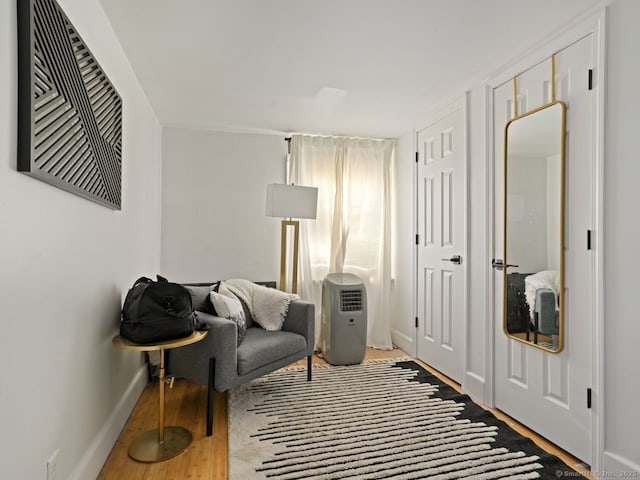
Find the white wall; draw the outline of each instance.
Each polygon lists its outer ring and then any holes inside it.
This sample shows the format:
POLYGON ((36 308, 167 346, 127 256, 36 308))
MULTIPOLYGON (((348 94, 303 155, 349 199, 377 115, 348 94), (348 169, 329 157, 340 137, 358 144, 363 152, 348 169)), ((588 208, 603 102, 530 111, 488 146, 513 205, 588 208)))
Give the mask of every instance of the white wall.
POLYGON ((640 163, 638 159, 638 118, 640 107, 636 94, 637 80, 640 76, 640 58, 637 52, 640 36, 638 25, 640 17, 640 3, 636 0, 616 0, 608 10, 607 41, 607 74, 605 120, 604 224, 605 350, 604 378, 605 384, 605 450, 604 469, 611 471, 634 469, 640 472, 640 449, 637 444, 640 430, 640 417, 636 414, 640 388, 638 374, 640 331, 640 317, 637 300, 639 287, 640 257, 638 242, 640 238, 640 224, 636 207, 640 201, 638 182, 640 178, 640 163))
POLYGON ((123 98, 123 210, 116 212, 16 172, 17 145, 16 2, 7 0, 0 3, 0 303, 2 307, 0 343, 0 423, 3 435, 0 445, 0 477, 15 480, 44 480, 46 475, 45 461, 59 448, 57 479, 87 479, 96 477, 147 380, 140 354, 115 350, 110 340, 118 331, 122 295, 139 274, 155 272, 159 266, 160 206, 160 126, 96 0, 58 0, 123 98))
POLYGON ((245 278, 258 281, 279 280, 280 250, 280 219, 265 216, 266 185, 270 183, 284 183, 285 177, 286 143, 283 136, 273 135, 228 133, 170 128, 165 128, 163 136, 162 239, 162 271, 170 280, 202 282, 234 278, 245 278))
POLYGON ((414 295, 415 285, 415 233, 414 194, 415 150, 416 146, 414 132, 409 132, 398 139, 396 155, 392 170, 392 273, 393 277, 390 298, 390 313, 391 335, 393 344, 404 350, 407 354, 416 355, 416 330, 414 325, 415 309, 415 299, 414 295))

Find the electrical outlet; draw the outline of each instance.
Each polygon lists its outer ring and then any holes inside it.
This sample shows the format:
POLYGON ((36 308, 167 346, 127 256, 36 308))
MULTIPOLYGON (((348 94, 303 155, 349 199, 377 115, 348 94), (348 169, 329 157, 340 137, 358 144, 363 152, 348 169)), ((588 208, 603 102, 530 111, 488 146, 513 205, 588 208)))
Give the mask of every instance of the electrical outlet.
POLYGON ((46 463, 47 473, 46 480, 57 480, 57 468, 59 449, 56 449, 47 461, 46 463))

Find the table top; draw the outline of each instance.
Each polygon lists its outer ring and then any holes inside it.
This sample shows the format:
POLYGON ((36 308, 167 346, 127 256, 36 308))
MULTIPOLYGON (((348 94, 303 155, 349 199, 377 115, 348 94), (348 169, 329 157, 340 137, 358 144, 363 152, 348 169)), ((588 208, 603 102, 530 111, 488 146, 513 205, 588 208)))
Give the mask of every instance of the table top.
POLYGON ((194 331, 194 333, 186 337, 171 339, 150 344, 140 344, 119 335, 116 335, 112 340, 113 344, 118 348, 137 351, 154 351, 164 349, 170 349, 189 345, 200 341, 205 338, 209 331, 194 331))

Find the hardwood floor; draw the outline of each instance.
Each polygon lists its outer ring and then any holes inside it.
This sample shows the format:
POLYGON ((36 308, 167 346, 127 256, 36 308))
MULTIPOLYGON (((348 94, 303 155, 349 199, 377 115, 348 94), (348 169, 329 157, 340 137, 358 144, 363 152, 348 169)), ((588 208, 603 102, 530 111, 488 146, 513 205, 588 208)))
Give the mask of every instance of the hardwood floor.
MULTIPOLYGON (((140 463, 128 457, 128 447, 133 440, 145 431, 157 428, 158 416, 158 383, 149 384, 144 391, 108 458, 98 478, 100 480, 180 480, 185 479, 226 480, 228 476, 228 465, 227 408, 226 395, 216 392, 215 400, 214 433, 210 438, 205 436, 205 426, 206 388, 188 381, 177 379, 172 390, 167 389, 165 406, 166 425, 178 425, 189 429, 193 435, 193 442, 185 452, 167 461, 151 464, 140 463)), ((501 412, 493 409, 487 409, 520 433, 532 439, 542 448, 550 453, 559 457, 569 465, 583 473, 589 470, 578 460, 501 412)), ((402 350, 397 349, 386 351, 367 348, 366 359, 397 358, 407 356, 402 350)), ((417 361, 443 381, 460 391, 460 386, 451 380, 422 362, 417 361)), ((324 359, 314 356, 314 363, 326 363, 324 359)), ((305 365, 307 361, 301 360, 294 365, 305 365)))

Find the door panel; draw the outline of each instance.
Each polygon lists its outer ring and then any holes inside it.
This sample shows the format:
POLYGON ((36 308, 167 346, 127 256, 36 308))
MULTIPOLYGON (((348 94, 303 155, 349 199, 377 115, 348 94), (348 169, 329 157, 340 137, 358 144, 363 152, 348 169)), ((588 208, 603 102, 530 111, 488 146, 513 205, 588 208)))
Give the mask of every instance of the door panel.
POLYGON ((434 288, 434 284, 433 280, 434 274, 434 269, 430 268, 424 268, 423 270, 424 276, 422 284, 424 288, 421 298, 422 298, 423 309, 418 315, 424 319, 424 337, 430 341, 434 341, 434 330, 433 326, 434 320, 434 316, 433 312, 435 303, 435 299, 433 294, 434 288))
POLYGON ((464 317, 464 263, 458 264, 448 261, 455 255, 462 255, 464 250, 464 146, 463 113, 461 107, 434 124, 418 132, 417 198, 418 220, 417 279, 419 331, 418 338, 418 357, 458 382, 462 381, 462 336, 464 317))
MULTIPOLYGON (((594 67, 593 39, 591 35, 556 54, 556 99, 567 103, 567 115, 565 177, 565 234, 564 349, 559 353, 553 354, 507 338, 503 331, 503 275, 499 270, 494 273, 495 348, 494 355, 495 406, 584 461, 590 463, 591 439, 591 416, 585 400, 591 376, 592 360, 590 349, 593 325, 588 300, 593 297, 593 270, 592 253, 586 249, 586 231, 593 226, 593 197, 592 185, 593 165, 592 121, 594 113, 594 94, 587 89, 588 70, 594 67)), ((514 116, 513 83, 509 82, 494 90, 494 258, 502 258, 503 247, 504 189, 504 125, 514 116)), ((528 70, 517 77, 517 111, 521 114, 551 102, 550 59, 528 70)))

